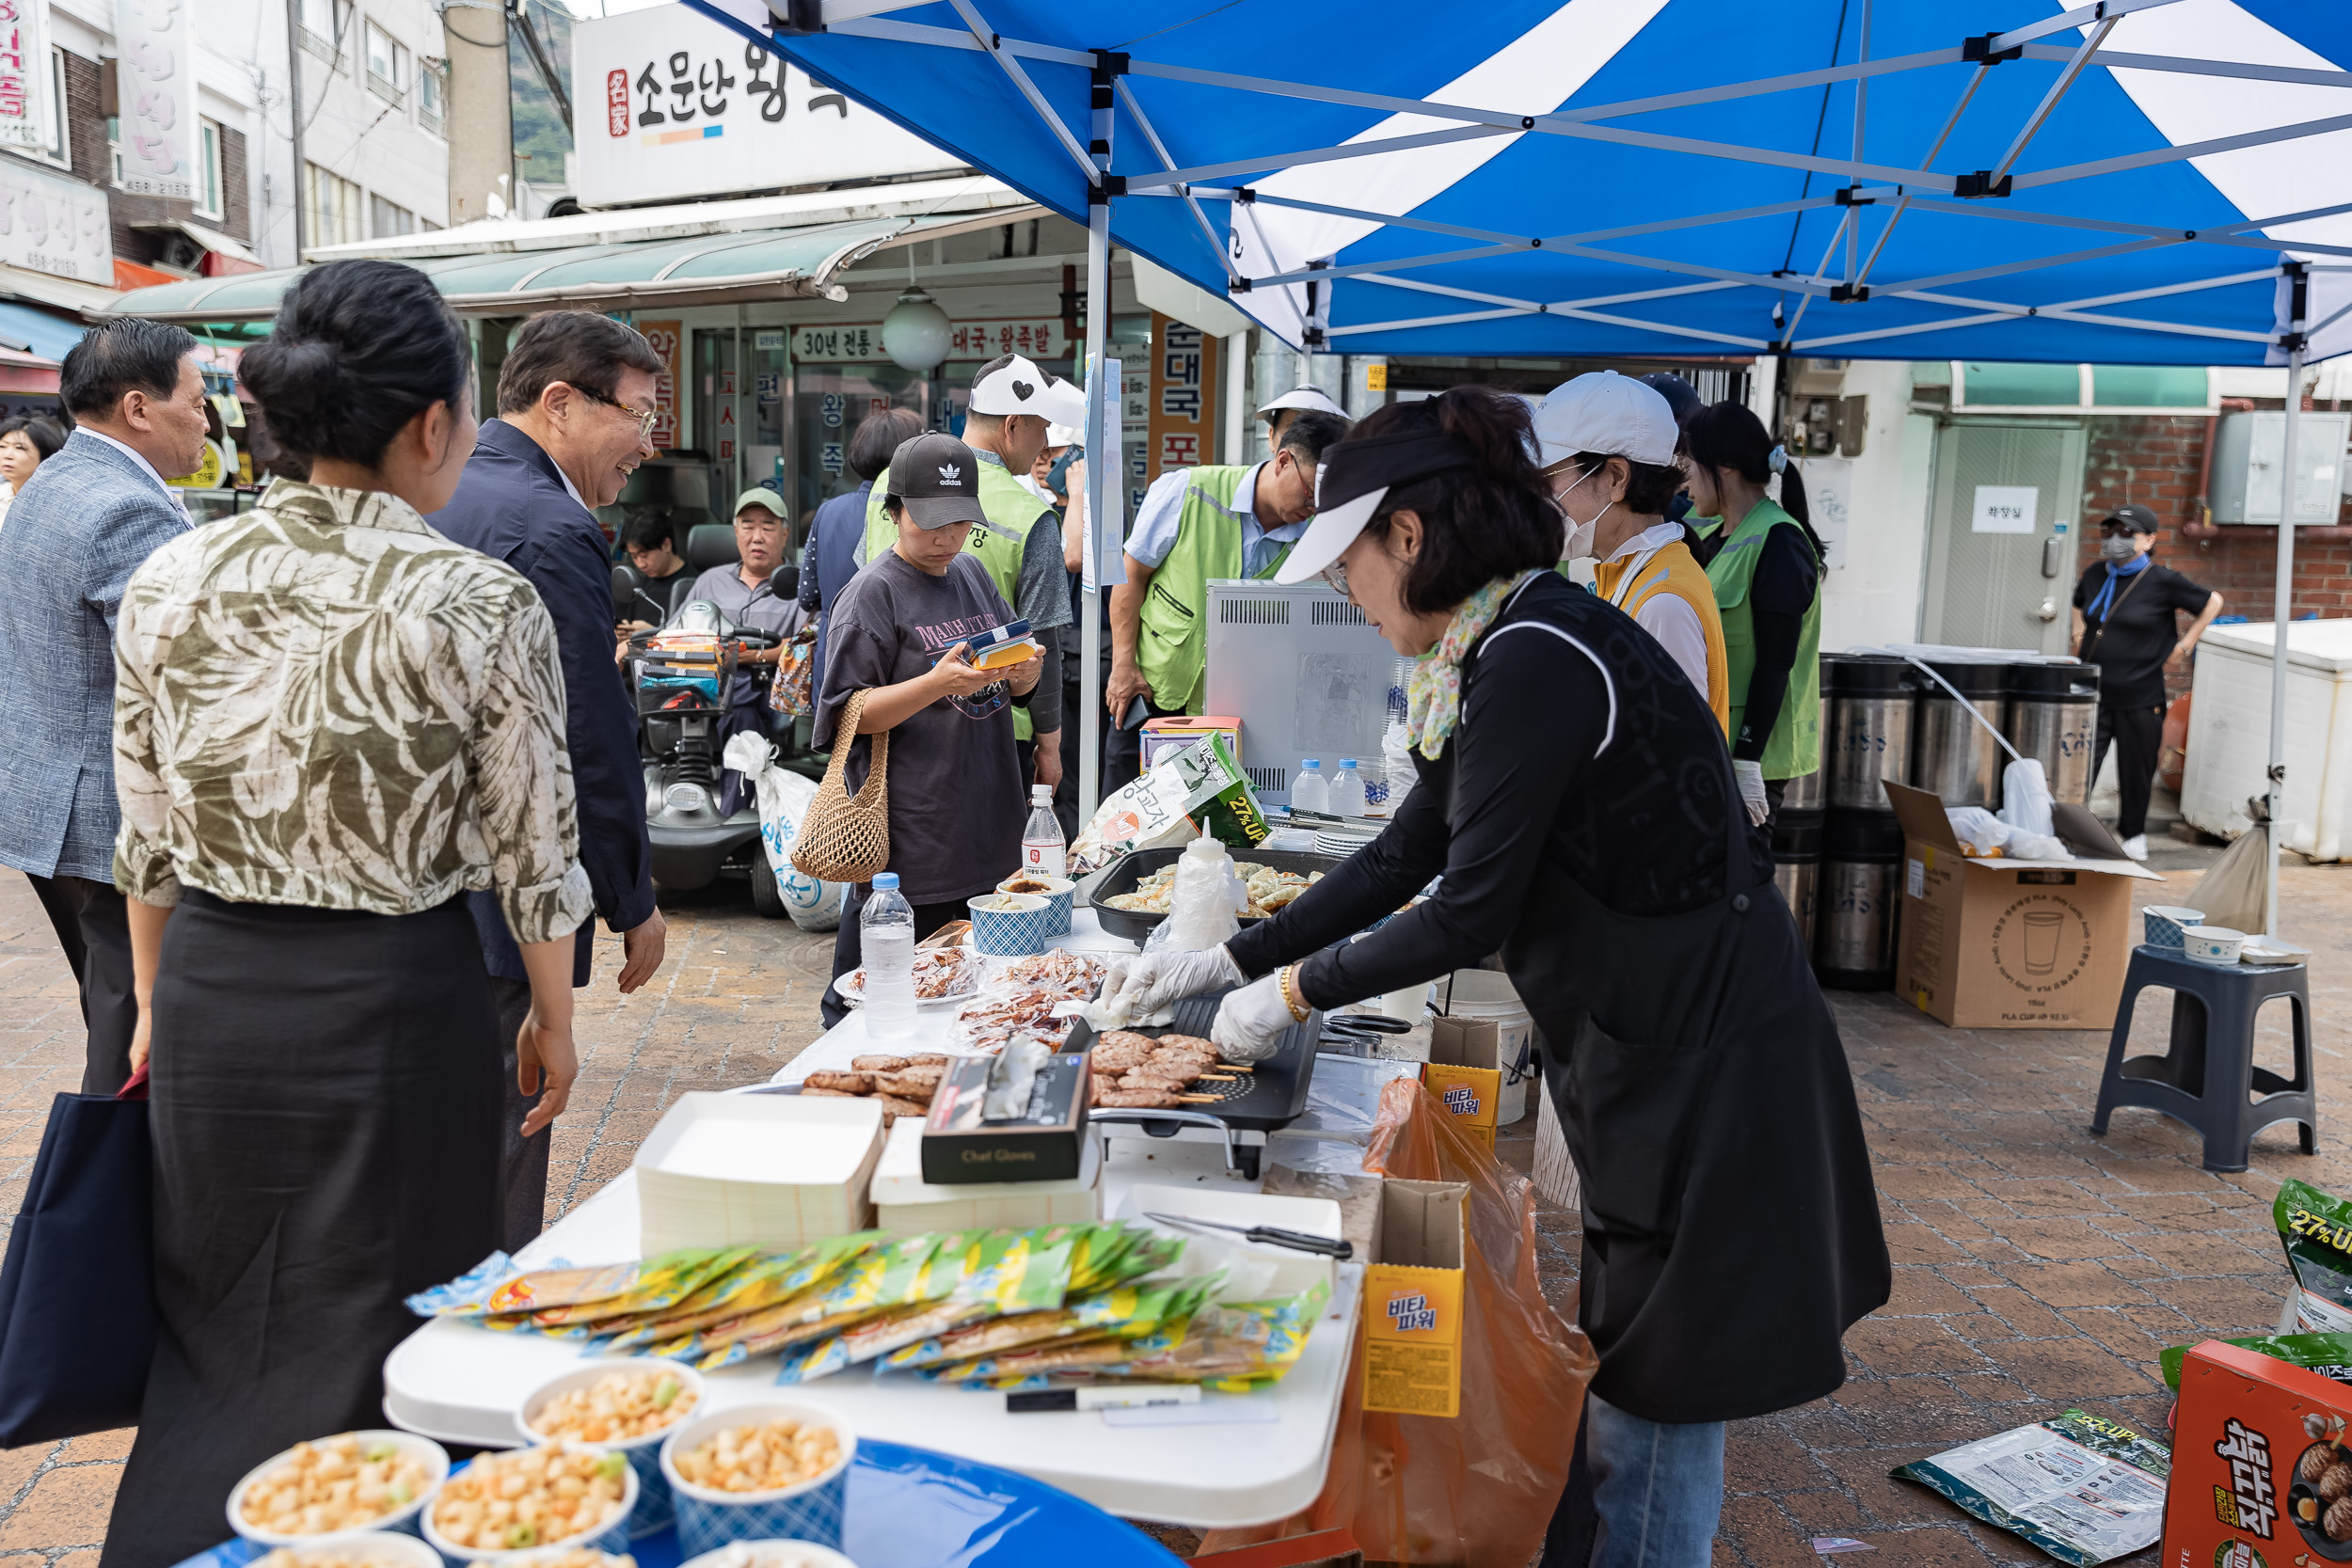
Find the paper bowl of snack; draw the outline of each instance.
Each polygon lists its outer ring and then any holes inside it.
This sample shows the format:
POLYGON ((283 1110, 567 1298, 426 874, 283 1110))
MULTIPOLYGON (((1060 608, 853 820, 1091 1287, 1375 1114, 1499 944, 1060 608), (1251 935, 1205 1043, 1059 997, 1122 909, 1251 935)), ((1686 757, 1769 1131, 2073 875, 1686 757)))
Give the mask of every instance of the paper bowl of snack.
POLYGON ((661 1466, 675 1496, 681 1555, 691 1558, 740 1542, 807 1542, 839 1549, 848 1474, 857 1439, 839 1417, 822 1407, 796 1402, 760 1400, 695 1418, 675 1429, 661 1448, 661 1466))
POLYGON ((739 1542, 691 1560, 681 1568, 857 1568, 850 1560, 837 1551, 805 1541, 774 1540, 739 1542))
POLYGON ((1048 899, 1040 895, 994 892, 967 900, 973 924, 973 945, 982 954, 997 957, 1025 957, 1041 952, 1048 942, 1053 916, 1048 899))
MULTIPOLYGON (((917 950, 914 957, 912 977, 918 1009, 938 1009, 956 1006, 978 993, 983 968, 973 951, 959 945, 917 950)), ((835 983, 838 995, 850 1007, 864 1006, 866 972, 862 966, 842 975, 835 983)))
POLYGON ((236 1535, 267 1546, 302 1546, 374 1532, 416 1532, 420 1512, 444 1483, 450 1468, 449 1455, 437 1442, 404 1432, 372 1429, 301 1442, 251 1469, 230 1493, 227 1518, 236 1535))
POLYGON ((258 1560, 254 1568, 445 1568, 437 1552, 417 1535, 387 1531, 376 1531, 336 1537, 309 1546, 278 1546, 258 1560))
POLYGON ((630 1539, 639 1539, 667 1526, 673 1518, 672 1497, 659 1465, 659 1449, 672 1429, 701 1409, 706 1392, 700 1373, 679 1363, 634 1358, 606 1358, 586 1363, 539 1386, 519 1406, 516 1421, 525 1440, 535 1445, 564 1440, 626 1455, 637 1476, 640 1494, 628 1524, 630 1539))
POLYGON ((1017 874, 998 884, 996 891, 1001 894, 1043 897, 1048 900, 1050 917, 1047 931, 1049 938, 1071 935, 1072 911, 1076 882, 1071 879, 1033 875, 1025 872, 1017 874))
POLYGON ((509 1554, 498 1560, 497 1568, 637 1568, 636 1559, 630 1555, 604 1551, 591 1546, 571 1546, 509 1554))
POLYGON ((450 1564, 506 1559, 513 1553, 542 1548, 586 1547, 613 1554, 628 1550, 628 1525, 640 1492, 636 1472, 624 1453, 566 1442, 482 1454, 450 1477, 422 1515, 424 1537, 450 1564))

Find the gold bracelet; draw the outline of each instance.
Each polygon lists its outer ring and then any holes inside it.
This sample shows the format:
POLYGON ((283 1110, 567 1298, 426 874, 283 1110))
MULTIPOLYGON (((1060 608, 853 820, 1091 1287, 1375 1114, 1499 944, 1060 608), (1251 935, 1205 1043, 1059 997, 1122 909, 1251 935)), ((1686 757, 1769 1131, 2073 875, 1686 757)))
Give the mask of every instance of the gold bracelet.
POLYGON ((1306 1005, 1295 982, 1296 964, 1279 970, 1278 976, 1278 988, 1295 1021, 1303 1022, 1311 1016, 1311 1008, 1306 1005))

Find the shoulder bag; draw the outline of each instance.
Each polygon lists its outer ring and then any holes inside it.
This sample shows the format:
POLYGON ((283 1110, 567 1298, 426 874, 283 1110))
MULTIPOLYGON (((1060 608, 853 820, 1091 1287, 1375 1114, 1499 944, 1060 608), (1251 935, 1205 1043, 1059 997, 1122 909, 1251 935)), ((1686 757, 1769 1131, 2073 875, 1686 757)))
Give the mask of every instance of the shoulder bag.
POLYGON ((2121 592, 2111 598, 2097 626, 2087 631, 2081 649, 2076 656, 2079 663, 2092 664, 2097 646, 2123 601, 2155 568, 2153 564, 2134 575, 2121 592))
POLYGON ((866 883, 889 864, 886 774, 888 734, 882 731, 871 736, 871 765, 867 780, 854 797, 846 790, 845 769, 870 689, 852 692, 843 706, 826 772, 813 802, 802 820, 790 859, 795 869, 818 881, 866 883))

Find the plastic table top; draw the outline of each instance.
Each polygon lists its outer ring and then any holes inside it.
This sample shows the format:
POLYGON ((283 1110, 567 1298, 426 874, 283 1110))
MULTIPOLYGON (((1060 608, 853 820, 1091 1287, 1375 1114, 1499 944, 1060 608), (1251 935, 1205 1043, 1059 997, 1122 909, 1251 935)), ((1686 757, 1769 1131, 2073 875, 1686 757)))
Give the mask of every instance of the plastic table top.
MULTIPOLYGON (((1173 1568, 1181 1560, 1131 1526, 1075 1497, 1008 1470, 916 1448, 862 1438, 850 1467, 841 1551, 861 1568, 1026 1568, 1044 1563, 1082 1563, 1100 1568, 1173 1568)), ((237 1539, 188 1560, 177 1568, 242 1568, 265 1554, 266 1548, 237 1539)), ((675 1528, 630 1544, 639 1568, 675 1568, 681 1560, 675 1528)))

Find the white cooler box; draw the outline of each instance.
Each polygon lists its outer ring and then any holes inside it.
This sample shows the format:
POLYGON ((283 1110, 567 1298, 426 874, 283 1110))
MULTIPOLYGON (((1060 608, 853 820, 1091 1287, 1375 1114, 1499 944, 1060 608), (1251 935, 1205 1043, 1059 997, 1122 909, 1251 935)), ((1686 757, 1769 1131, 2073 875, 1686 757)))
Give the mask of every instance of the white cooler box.
MULTIPOLYGON (((2274 623, 2251 623, 2209 627, 2198 650, 2182 791, 2182 810, 2186 821, 2206 832, 2233 839, 2248 830, 2247 799, 2266 792, 2274 623)), ((2284 759, 2287 771, 2282 812, 2284 844, 2319 861, 2343 860, 2352 827, 2352 619, 2290 623, 2284 759)))

